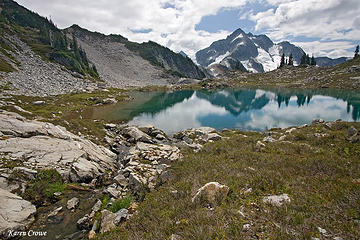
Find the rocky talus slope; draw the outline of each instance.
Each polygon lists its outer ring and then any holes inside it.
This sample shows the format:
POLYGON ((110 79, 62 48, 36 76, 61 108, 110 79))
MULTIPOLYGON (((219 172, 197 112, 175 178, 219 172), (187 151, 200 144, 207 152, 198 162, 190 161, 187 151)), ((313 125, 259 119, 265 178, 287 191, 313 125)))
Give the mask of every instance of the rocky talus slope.
MULTIPOLYGON (((45 96, 62 94, 72 92, 72 91, 91 90, 97 89, 97 84, 85 79, 79 74, 75 74, 63 67, 59 64, 47 61, 43 59, 38 55, 25 43, 16 35, 11 36, 7 34, 4 36, 9 40, 8 42, 13 48, 15 52, 8 51, 19 64, 16 64, 8 58, 8 60, 16 70, 8 73, 0 72, 0 78, 2 78, 0 82, 1 85, 10 84, 9 86, 12 91, 8 93, 27 95, 45 96)), ((1 56, 6 60, 6 56, 1 56)))

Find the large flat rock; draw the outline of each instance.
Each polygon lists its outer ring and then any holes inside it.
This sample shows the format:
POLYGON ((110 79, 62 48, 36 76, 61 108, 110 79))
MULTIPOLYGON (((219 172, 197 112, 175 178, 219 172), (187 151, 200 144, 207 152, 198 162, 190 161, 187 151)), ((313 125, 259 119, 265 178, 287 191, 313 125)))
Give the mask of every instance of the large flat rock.
POLYGON ((79 182, 89 182, 93 178, 107 171, 116 169, 116 155, 109 150, 102 146, 97 145, 88 140, 83 139, 73 134, 62 127, 47 123, 34 120, 28 120, 15 113, 2 111, 0 114, 0 131, 4 136, 0 142, 0 154, 6 154, 9 160, 21 160, 24 166, 33 169, 54 168, 66 179, 79 182))
POLYGON ((34 221, 34 216, 36 209, 34 205, 18 196, 0 188, 0 238, 3 239, 7 238, 9 233, 7 232, 10 230, 15 230, 19 231, 23 230, 30 224, 34 221))

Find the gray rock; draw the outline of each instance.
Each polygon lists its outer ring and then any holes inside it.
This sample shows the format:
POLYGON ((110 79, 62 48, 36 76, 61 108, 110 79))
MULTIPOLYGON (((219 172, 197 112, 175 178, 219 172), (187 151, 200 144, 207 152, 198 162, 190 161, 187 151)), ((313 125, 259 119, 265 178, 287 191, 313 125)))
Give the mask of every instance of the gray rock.
POLYGON ((207 140, 217 141, 222 139, 222 138, 219 134, 215 133, 209 133, 207 136, 207 140))
POLYGON ((64 207, 60 207, 58 208, 57 208, 48 215, 48 218, 52 218, 58 215, 58 214, 63 208, 64 207))
POLYGON ((118 126, 116 124, 108 123, 109 124, 104 124, 104 128, 109 129, 114 129, 118 126))
POLYGON ((194 197, 192 198, 192 202, 201 204, 203 206, 207 206, 214 207, 218 206, 227 195, 230 188, 225 185, 222 185, 217 182, 209 182, 199 189, 198 190, 194 197))
POLYGON ((101 213, 101 222, 100 233, 104 233, 107 232, 116 227, 116 225, 114 223, 115 217, 116 219, 116 214, 113 213, 107 210, 102 210, 101 213))
MULTIPOLYGON (((23 165, 27 168, 34 168, 38 169, 47 168, 55 168, 66 180, 90 182, 91 179, 107 171, 114 171, 117 165, 116 160, 116 155, 104 147, 96 145, 90 141, 81 138, 67 131, 65 128, 48 123, 31 120, 28 120, 15 113, 4 111, 0 113, 0 132, 6 132, 10 137, 0 142, 0 154, 5 153, 11 158, 23 159, 23 165)), ((25 171, 31 174, 32 171, 25 171)))
POLYGON ((80 218, 77 222, 77 228, 80 229, 89 229, 91 224, 92 219, 87 213, 84 217, 80 218))
POLYGON ((358 130, 353 126, 351 126, 347 131, 348 137, 351 137, 357 134, 358 132, 358 130))
POLYGON ((67 209, 70 210, 75 210, 77 207, 79 203, 79 199, 75 197, 67 201, 67 209))
POLYGON ((279 207, 283 205, 285 203, 290 203, 290 197, 286 194, 282 194, 280 195, 275 195, 264 197, 263 200, 264 203, 269 203, 275 206, 279 207))
POLYGON ((130 138, 134 138, 136 142, 137 141, 148 143, 153 143, 153 142, 150 136, 143 132, 138 129, 139 128, 133 127, 128 127, 124 129, 123 130, 125 135, 126 135, 130 138))
POLYGON ((92 211, 95 212, 99 211, 102 205, 102 203, 99 199, 94 205, 92 208, 92 211))
POLYGON ((128 181, 126 177, 121 174, 120 174, 118 175, 113 179, 120 185, 120 186, 125 187, 128 185, 128 181))
POLYGON ((326 122, 322 119, 320 118, 318 119, 316 119, 312 121, 312 124, 322 123, 326 122))
POLYGON ((34 221, 34 214, 36 213, 36 209, 34 205, 18 196, 0 188, 0 237, 4 239, 7 238, 8 230, 23 230, 34 221))
POLYGON ((35 105, 39 105, 38 106, 46 104, 45 103, 45 101, 35 101, 31 104, 35 105))
POLYGON ((268 136, 264 138, 263 141, 264 142, 275 142, 276 141, 272 136, 268 136))
POLYGON ((106 191, 111 196, 115 198, 118 198, 120 196, 121 192, 119 190, 118 191, 116 187, 111 186, 107 188, 106 191))
POLYGON ((114 224, 117 225, 123 221, 124 221, 128 220, 129 216, 128 211, 127 209, 121 209, 115 213, 116 216, 114 220, 114 224))
POLYGON ((182 239, 180 235, 174 234, 172 234, 170 238, 170 240, 181 240, 182 239))

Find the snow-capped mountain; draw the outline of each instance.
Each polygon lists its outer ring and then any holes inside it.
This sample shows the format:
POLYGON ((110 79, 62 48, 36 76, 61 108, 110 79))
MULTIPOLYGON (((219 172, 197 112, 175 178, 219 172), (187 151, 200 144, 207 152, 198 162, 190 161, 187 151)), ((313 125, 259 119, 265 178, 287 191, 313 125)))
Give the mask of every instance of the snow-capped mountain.
POLYGON ((198 64, 209 69, 214 75, 218 75, 219 64, 221 69, 225 67, 230 70, 239 69, 245 69, 252 72, 264 72, 276 69, 280 65, 281 55, 284 53, 287 57, 292 53, 295 65, 298 65, 304 52, 301 48, 294 45, 288 42, 273 43, 272 40, 265 35, 254 35, 251 33, 246 34, 242 29, 238 29, 225 39, 219 40, 212 43, 209 47, 199 51, 196 54, 196 59, 198 64))

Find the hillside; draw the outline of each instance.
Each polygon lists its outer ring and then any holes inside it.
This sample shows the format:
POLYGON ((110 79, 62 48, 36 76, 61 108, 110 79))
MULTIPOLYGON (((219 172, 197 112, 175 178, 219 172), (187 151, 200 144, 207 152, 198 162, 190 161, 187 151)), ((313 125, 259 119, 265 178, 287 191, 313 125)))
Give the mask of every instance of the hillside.
POLYGON ((94 33, 75 25, 65 30, 59 30, 52 21, 26 9, 11 0, 0 0, 0 69, 1 87, 15 91, 19 94, 42 95, 51 95, 65 93, 73 91, 97 89, 101 82, 113 87, 122 88, 134 86, 139 87, 151 85, 166 85, 170 83, 175 84, 181 77, 202 79, 205 74, 187 57, 174 53, 169 49, 152 42, 139 44, 131 42, 119 35, 105 35, 98 33, 94 33))

